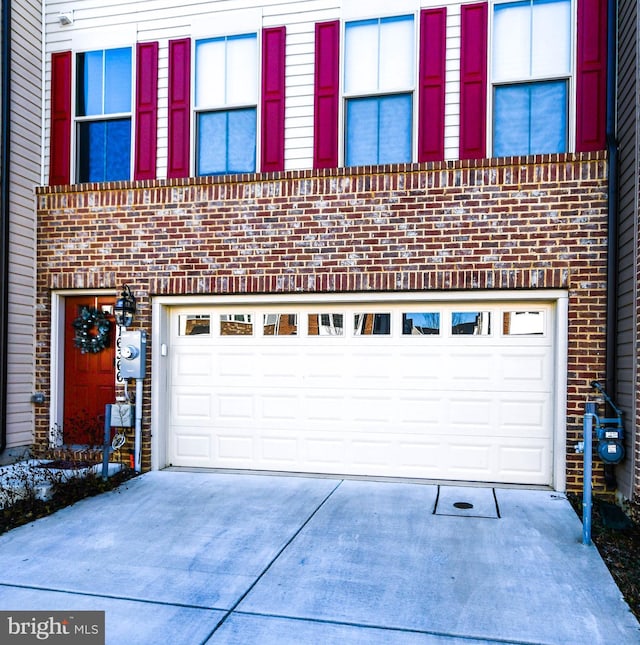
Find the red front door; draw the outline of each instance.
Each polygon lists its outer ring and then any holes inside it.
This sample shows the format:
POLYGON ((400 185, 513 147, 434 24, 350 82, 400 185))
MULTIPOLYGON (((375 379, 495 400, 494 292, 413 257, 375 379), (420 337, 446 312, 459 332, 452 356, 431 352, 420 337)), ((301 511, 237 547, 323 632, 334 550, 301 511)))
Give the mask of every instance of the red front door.
MULTIPOLYGON (((84 307, 101 311, 103 305, 114 306, 113 298, 89 296, 66 297, 65 308, 64 371, 64 409, 63 438, 66 445, 81 444, 99 445, 103 443, 105 405, 115 401, 115 323, 112 315, 108 316, 111 325, 108 335, 107 346, 100 351, 82 353, 75 343, 76 330, 72 324, 79 317, 84 307)), ((90 333, 96 333, 94 328, 90 333)))

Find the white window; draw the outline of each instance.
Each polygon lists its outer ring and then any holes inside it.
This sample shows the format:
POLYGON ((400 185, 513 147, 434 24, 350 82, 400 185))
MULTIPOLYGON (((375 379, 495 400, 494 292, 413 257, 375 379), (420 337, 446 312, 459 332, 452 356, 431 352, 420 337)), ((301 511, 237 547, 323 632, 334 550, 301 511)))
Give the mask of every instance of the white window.
POLYGON ((415 86, 415 33, 413 16, 396 17, 348 22, 345 29, 344 85, 345 105, 345 166, 376 164, 410 162, 412 158, 413 99, 415 86))
POLYGON ((209 175, 248 172, 254 172, 256 168, 256 137, 257 131, 258 67, 257 34, 249 34, 208 39, 196 41, 195 49, 196 175, 209 175))
POLYGON ((132 70, 132 51, 130 47, 80 52, 76 57, 75 113, 76 123, 76 174, 78 182, 94 182, 128 180, 131 175, 132 70))
POLYGON ((571 0, 525 0, 494 5, 493 18, 492 63, 493 101, 493 156, 501 156, 565 152, 568 147, 568 112, 571 66, 571 0))

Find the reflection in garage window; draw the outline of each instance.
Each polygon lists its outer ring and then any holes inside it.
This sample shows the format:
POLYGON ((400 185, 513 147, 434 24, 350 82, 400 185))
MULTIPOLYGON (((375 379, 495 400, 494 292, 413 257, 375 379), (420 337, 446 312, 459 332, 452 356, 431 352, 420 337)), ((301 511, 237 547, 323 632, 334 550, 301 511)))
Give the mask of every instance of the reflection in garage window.
POLYGON ((334 313, 330 314, 308 314, 308 332, 309 336, 339 336, 343 335, 343 314, 334 313))
POLYGON ((390 321, 391 317, 389 313, 381 313, 379 314, 356 314, 354 317, 354 331, 355 335, 390 335, 390 321))
POLYGON ((485 311, 483 312, 452 312, 451 333, 455 335, 474 335, 479 336, 490 335, 491 331, 490 318, 490 312, 485 311))
POLYGON ((297 335, 298 331, 297 316, 296 314, 265 314, 263 320, 263 334, 266 336, 278 336, 297 335))
POLYGON ((253 329, 252 316, 249 314, 220 314, 220 335, 224 336, 247 335, 252 335, 253 329))
POLYGON ((544 332, 544 311, 511 311, 503 313, 503 335, 542 335, 544 332))
POLYGON ((179 336, 206 335, 210 334, 210 315, 190 314, 181 314, 179 317, 179 336))
POLYGON ((423 312, 421 313, 403 313, 403 335, 438 335, 440 332, 440 314, 437 312, 423 312))

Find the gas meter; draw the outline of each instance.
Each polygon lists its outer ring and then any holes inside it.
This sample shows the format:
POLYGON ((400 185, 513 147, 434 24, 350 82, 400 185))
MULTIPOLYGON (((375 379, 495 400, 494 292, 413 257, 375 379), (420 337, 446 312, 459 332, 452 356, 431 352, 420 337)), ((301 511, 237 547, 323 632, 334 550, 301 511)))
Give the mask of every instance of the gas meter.
POLYGON ((622 412, 618 409, 607 395, 602 386, 599 382, 595 381, 590 384, 600 391, 606 401, 614 412, 616 416, 611 418, 606 418, 595 415, 596 436, 598 440, 597 452, 599 456, 605 463, 612 464, 617 464, 622 461, 625 455, 624 445, 623 447, 624 433, 622 419, 622 412))

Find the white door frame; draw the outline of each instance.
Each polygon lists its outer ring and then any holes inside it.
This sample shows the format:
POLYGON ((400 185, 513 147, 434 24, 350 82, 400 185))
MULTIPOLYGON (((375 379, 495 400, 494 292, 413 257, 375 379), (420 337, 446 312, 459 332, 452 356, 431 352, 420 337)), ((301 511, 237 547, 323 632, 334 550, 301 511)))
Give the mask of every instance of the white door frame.
POLYGON ((552 486, 555 490, 564 492, 566 488, 566 440, 568 321, 568 291, 547 289, 536 291, 520 290, 444 292, 440 291, 418 292, 324 293, 249 295, 214 295, 158 296, 152 298, 151 415, 151 463, 154 470, 164 468, 167 463, 167 435, 169 408, 168 383, 168 354, 170 309, 180 306, 213 306, 231 304, 279 305, 320 303, 324 305, 341 302, 364 303, 400 303, 405 301, 429 303, 440 302, 515 302, 519 301, 549 303, 555 307, 554 367, 554 405, 553 466, 552 486))

